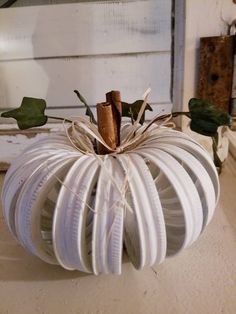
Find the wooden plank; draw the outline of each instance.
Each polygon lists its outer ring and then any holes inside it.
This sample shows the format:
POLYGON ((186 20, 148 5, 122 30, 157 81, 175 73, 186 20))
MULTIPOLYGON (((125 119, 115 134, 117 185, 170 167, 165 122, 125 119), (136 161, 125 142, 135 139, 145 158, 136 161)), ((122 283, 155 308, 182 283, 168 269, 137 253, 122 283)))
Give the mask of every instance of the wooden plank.
MULTIPOLYGON (((185 21, 186 17, 185 6, 185 0, 174 1, 174 34, 173 43, 174 52, 172 57, 173 67, 174 65, 172 80, 173 78, 173 82, 171 87, 173 96, 173 111, 179 112, 183 110, 183 98, 184 92, 183 88, 184 80, 184 71, 185 49, 185 21)), ((175 123, 180 127, 182 122, 182 118, 175 118, 175 123)))
POLYGON ((145 52, 160 51, 170 51, 171 41, 171 31, 170 27, 171 9, 171 0, 149 0, 148 1, 104 2, 90 2, 44 6, 12 8, 4 10, 0 10, 0 60, 24 59, 52 57, 59 56, 83 56, 90 55, 145 52))
MULTIPOLYGON (((94 2, 98 0, 95 0, 59 0, 17 0, 11 7, 11 8, 14 7, 28 6, 43 5, 49 5, 56 4, 69 3, 86 2, 94 2)), ((1 0, 0 3, 1 4, 6 2, 6 0, 1 0)), ((109 1, 111 0, 107 0, 109 1)), ((134 1, 136 0, 132 0, 134 1)))
POLYGON ((218 36, 216 37, 204 37, 200 39, 200 60, 199 71, 198 90, 197 95, 199 98, 206 99, 220 109, 229 113, 232 87, 234 51, 234 46, 235 36, 218 36))
MULTIPOLYGON (((50 108, 46 110, 46 115, 50 116, 67 118, 71 118, 79 116, 84 116, 85 114, 85 107, 83 106, 77 106, 79 107, 69 108, 50 108)), ((146 111, 146 112, 145 116, 146 120, 151 120, 155 115, 160 114, 167 114, 171 112, 172 110, 172 103, 152 103, 150 104, 153 110, 154 111, 146 111)), ((10 128, 12 124, 15 124, 15 120, 13 119, 0 118, 0 128, 1 128, 1 124, 6 124, 6 123, 10 126, 7 128, 10 128)), ((91 109, 96 118, 96 107, 92 105, 91 109)), ((48 127, 51 128, 51 122, 56 122, 56 120, 51 120, 50 118, 49 122, 48 127)), ((124 117, 123 120, 126 121, 130 121, 130 119, 124 117)), ((0 130, 0 137, 1 135, 1 129, 0 130)), ((1 109, 0 112, 1 114, 1 109)))
POLYGON ((7 135, 9 134, 4 135, 0 135, 0 143, 1 147, 0 152, 0 162, 6 164, 10 164, 13 159, 20 155, 23 150, 29 145, 33 143, 34 141, 38 140, 46 135, 48 133, 40 133, 36 132, 33 137, 31 133, 29 138, 26 134, 25 134, 7 135))
POLYGON ((54 132, 58 132, 59 130, 63 130, 62 124, 52 124, 49 129, 48 125, 41 128, 37 128, 29 130, 20 131, 16 125, 11 125, 1 124, 0 127, 0 171, 5 170, 14 158, 15 158, 29 145, 43 137, 48 136, 48 134, 54 132))
MULTIPOLYGON (((84 109, 73 92, 74 88, 80 90, 95 112, 95 104, 104 99, 105 92, 112 89, 118 89, 122 91, 123 100, 131 102, 140 97, 149 85, 153 89, 150 99, 154 112, 147 112, 147 120, 159 113, 169 113, 172 106, 170 98, 171 61, 171 0, 86 1, 82 3, 71 4, 15 8, 0 10, 0 108, 11 108, 18 107, 21 102, 23 96, 28 96, 45 98, 50 107, 47 111, 47 115, 60 116, 72 116, 84 114, 84 109)), ((3 125, 6 121, 0 118, 0 169, 4 168, 28 145, 49 132, 53 132, 62 126, 58 124, 50 124, 39 130, 20 132, 11 125, 3 125)), ((39 0, 42 5, 48 1, 39 0)))
MULTIPOLYGON (((86 110, 84 106, 80 106, 77 108, 64 108, 60 109, 56 108, 56 109, 51 108, 46 110, 46 114, 49 116, 66 117, 70 118, 71 117, 75 117, 79 115, 84 116, 86 110)), ((172 103, 151 103, 151 108, 152 106, 153 111, 146 111, 145 117, 148 120, 152 119, 155 115, 160 114, 167 114, 171 112, 172 108, 172 103)), ((96 107, 92 105, 91 109, 95 116, 96 118, 96 107)), ((126 118, 121 119, 125 121, 126 118)), ((131 120, 127 118, 128 122, 129 121, 131 120)))
POLYGON ((169 53, 156 53, 158 54, 115 56, 111 57, 71 58, 57 59, 9 61, 0 63, 0 108, 14 108, 19 106, 23 97, 28 96, 47 99, 48 106, 65 107, 71 106, 75 107, 81 104, 73 92, 74 89, 78 89, 84 96, 90 105, 94 105, 98 102, 104 100, 104 96, 106 92, 113 89, 120 90, 124 101, 131 102, 141 97, 143 93, 148 87, 152 87, 152 92, 149 101, 153 103, 170 103, 170 84, 171 74, 169 53))

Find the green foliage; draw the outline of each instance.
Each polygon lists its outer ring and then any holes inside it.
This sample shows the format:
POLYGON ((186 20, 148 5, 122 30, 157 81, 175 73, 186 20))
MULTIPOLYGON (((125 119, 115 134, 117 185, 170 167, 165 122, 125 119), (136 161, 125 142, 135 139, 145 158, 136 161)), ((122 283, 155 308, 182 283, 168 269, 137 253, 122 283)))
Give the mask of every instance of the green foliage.
POLYGON ((195 98, 191 98, 189 102, 189 106, 190 116, 191 120, 190 125, 191 130, 203 135, 214 137, 217 132, 218 127, 224 125, 229 126, 231 122, 231 118, 229 114, 219 110, 206 100, 199 99, 195 98))
MULTIPOLYGON (((189 102, 189 112, 185 113, 181 112, 173 113, 173 116, 177 116, 181 114, 185 114, 191 119, 190 126, 192 130, 200 134, 212 137, 212 138, 216 139, 217 130, 219 126, 224 125, 228 126, 231 122, 231 118, 230 115, 217 109, 207 101, 202 99, 192 98, 189 102)), ((28 97, 24 97, 19 108, 2 113, 1 116, 3 117, 16 119, 18 125, 21 130, 44 125, 47 121, 49 117, 44 114, 46 107, 46 100, 28 97)), ((137 118, 140 110, 143 104, 143 100, 137 100, 133 103, 122 102, 122 116, 131 118, 133 123, 137 118)), ((94 116, 84 97, 76 89, 75 92, 79 99, 86 107, 86 115, 89 115, 91 123, 97 124, 94 116)), ((148 110, 152 111, 151 105, 147 104, 140 122, 142 125, 145 120, 145 111, 148 110)), ((63 118, 53 117, 55 119, 64 120, 63 118)), ((68 121, 70 120, 64 119, 68 121)))
POLYGON ((85 105, 86 109, 86 113, 85 113, 88 117, 89 115, 90 121, 91 122, 95 124, 97 124, 97 123, 94 117, 93 113, 90 108, 85 99, 78 90, 74 90, 74 91, 81 102, 85 105))
POLYGON ((42 99, 33 98, 29 97, 24 97, 22 101, 21 105, 19 108, 8 111, 1 114, 2 117, 9 118, 13 118, 17 120, 18 127, 22 130, 43 125, 46 124, 48 118, 44 113, 44 112, 46 108, 46 101, 42 99))
MULTIPOLYGON (((132 119, 133 120, 137 120, 138 114, 143 104, 143 100, 136 100, 135 102, 130 104, 131 103, 122 102, 122 116, 124 117, 128 117, 132 119)), ((145 112, 146 110, 153 111, 150 105, 148 104, 147 104, 144 112, 140 121, 141 124, 143 124, 145 120, 145 112)))
MULTIPOLYGON (((122 102, 122 117, 128 117, 132 119, 132 120, 136 120, 139 112, 143 103, 143 100, 138 100, 133 103, 130 104, 125 102, 122 102)), ((95 124, 97 124, 96 120, 86 100, 85 99, 78 90, 74 90, 74 91, 81 102, 85 105, 86 109, 86 113, 85 114, 90 117, 90 121, 95 124)), ((145 111, 140 121, 141 124, 143 124, 145 120, 145 111)), ((152 111, 152 109, 150 105, 148 103, 145 110, 149 110, 152 111)))

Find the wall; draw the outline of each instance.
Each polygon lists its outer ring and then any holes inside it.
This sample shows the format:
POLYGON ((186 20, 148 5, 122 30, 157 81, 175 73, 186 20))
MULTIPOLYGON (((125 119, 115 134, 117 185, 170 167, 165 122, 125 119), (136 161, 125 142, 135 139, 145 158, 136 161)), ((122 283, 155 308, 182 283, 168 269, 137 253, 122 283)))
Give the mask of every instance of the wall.
MULTIPOLYGON (((197 84, 198 64, 198 60, 199 38, 201 37, 225 35, 227 34, 227 27, 236 17, 236 4, 234 4, 232 0, 186 0, 185 15, 186 13, 185 30, 184 67, 184 71, 183 75, 184 79, 183 86, 183 110, 188 111, 188 103, 189 99, 195 96, 197 84)), ((229 147, 232 154, 236 157, 236 137, 235 132, 228 131, 228 133, 223 133, 220 136, 219 149, 218 153, 222 161, 227 157, 229 147)), ((182 129, 191 136, 197 140, 212 154, 212 142, 210 137, 203 136, 191 131, 188 126, 189 122, 189 118, 182 118, 182 129)), ((222 132, 223 130, 218 131, 222 132)))
POLYGON ((188 100, 195 95, 197 80, 198 57, 199 37, 226 35, 227 31, 227 23, 231 23, 236 17, 236 6, 232 0, 186 0, 186 18, 185 41, 185 51, 184 74, 184 82, 183 105, 184 109, 187 109, 188 100))

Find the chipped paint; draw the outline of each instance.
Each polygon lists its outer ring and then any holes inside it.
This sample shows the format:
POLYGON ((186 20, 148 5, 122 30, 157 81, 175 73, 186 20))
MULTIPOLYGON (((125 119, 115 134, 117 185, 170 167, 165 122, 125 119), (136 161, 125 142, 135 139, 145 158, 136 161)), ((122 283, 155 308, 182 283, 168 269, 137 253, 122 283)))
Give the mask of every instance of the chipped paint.
POLYGON ((6 125, 0 125, 0 171, 3 171, 7 169, 12 160, 16 157, 29 145, 45 136, 49 136, 50 133, 54 133, 59 131, 63 131, 64 129, 62 124, 50 124, 45 127, 26 130, 21 130, 17 129, 16 125, 8 124, 10 125, 4 124, 6 125))
POLYGON ((50 133, 50 128, 42 129, 37 128, 33 129, 25 130, 21 130, 13 128, 14 129, 9 129, 3 130, 5 129, 0 130, 0 136, 12 136, 23 135, 27 137, 28 139, 33 138, 39 134, 50 133))

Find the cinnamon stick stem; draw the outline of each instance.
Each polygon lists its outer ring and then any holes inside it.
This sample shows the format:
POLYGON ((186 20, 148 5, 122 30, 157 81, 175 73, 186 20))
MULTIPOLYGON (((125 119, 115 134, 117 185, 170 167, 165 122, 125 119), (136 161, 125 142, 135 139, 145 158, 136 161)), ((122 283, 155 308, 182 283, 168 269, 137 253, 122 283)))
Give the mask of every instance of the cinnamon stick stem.
POLYGON ((99 154, 108 154, 117 148, 116 147, 120 145, 120 130, 121 126, 122 106, 120 92, 118 91, 111 91, 106 94, 106 102, 97 104, 97 110, 98 130, 102 137, 106 143, 111 149, 111 151, 100 143, 99 142, 97 148, 99 154))
MULTIPOLYGON (((116 147, 116 136, 115 132, 113 114, 112 110, 112 106, 110 103, 106 102, 105 103, 101 103, 97 104, 97 110, 98 130, 99 132, 106 143, 111 149, 115 149, 116 147)), ((112 152, 100 143, 98 143, 98 154, 102 155, 111 153, 112 152)))
POLYGON ((106 94, 106 101, 110 103, 112 106, 113 121, 114 125, 115 133, 116 146, 119 146, 120 144, 120 133, 121 123, 122 111, 122 107, 121 96, 119 91, 111 91, 106 94))

